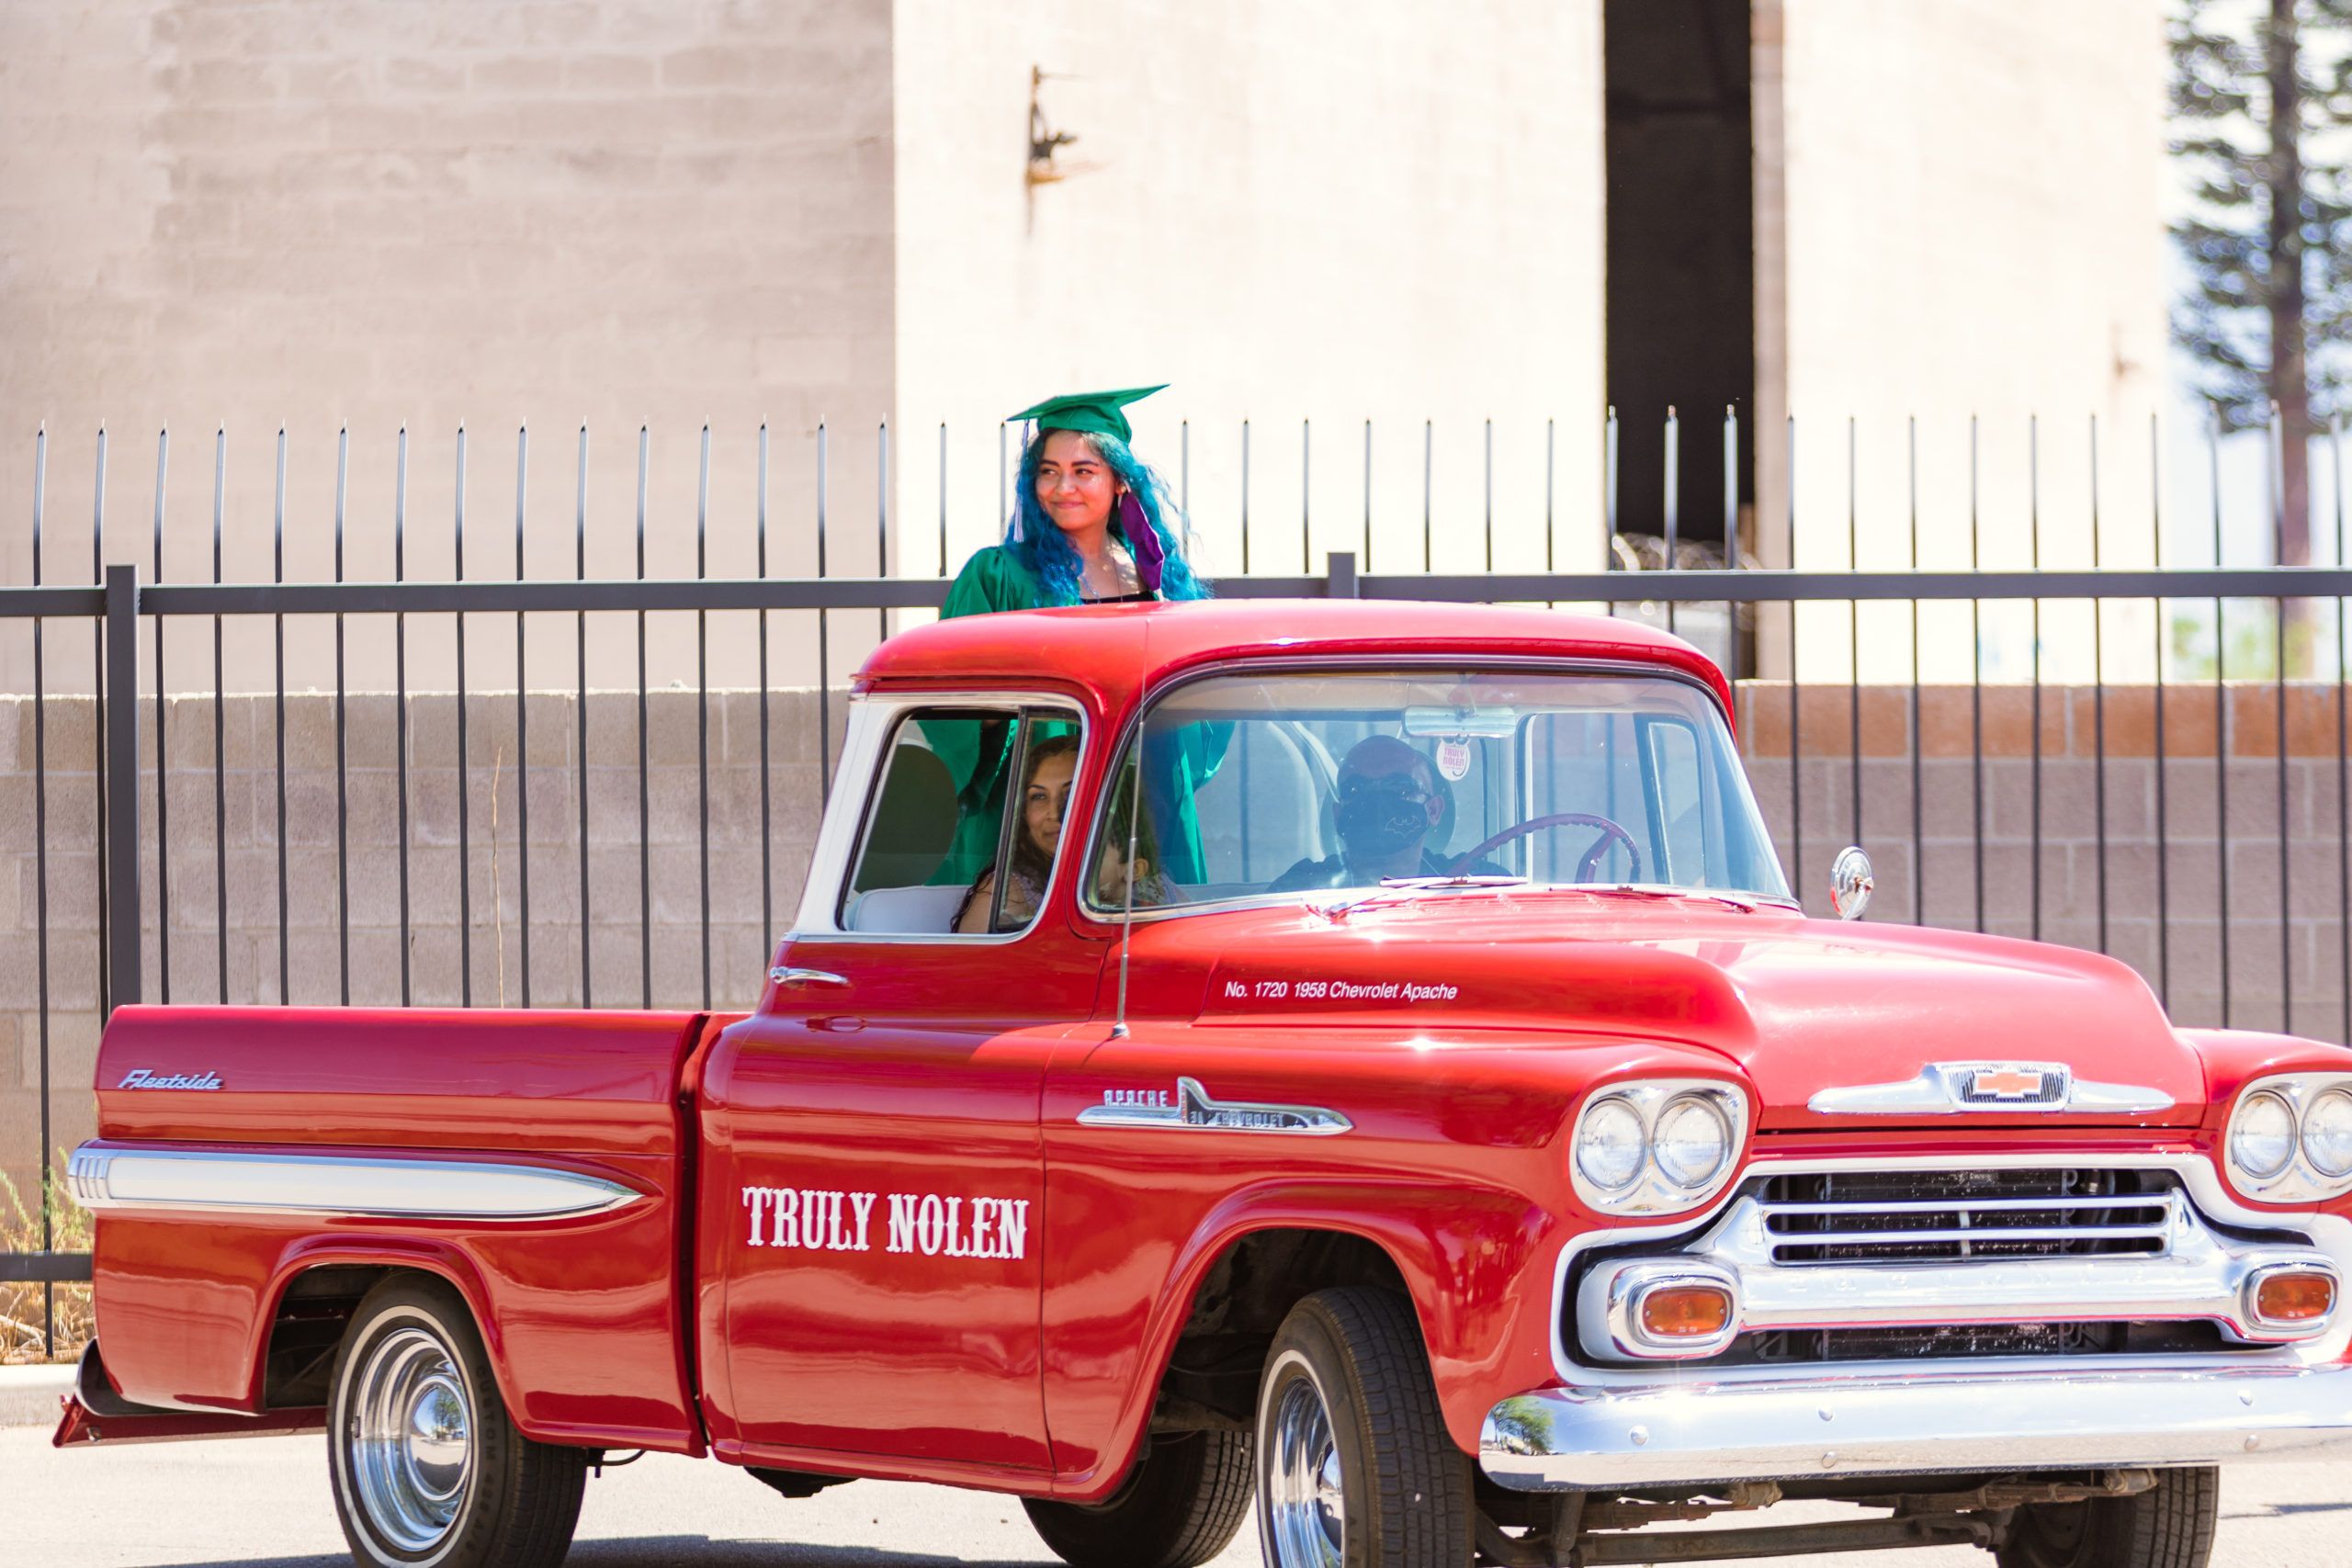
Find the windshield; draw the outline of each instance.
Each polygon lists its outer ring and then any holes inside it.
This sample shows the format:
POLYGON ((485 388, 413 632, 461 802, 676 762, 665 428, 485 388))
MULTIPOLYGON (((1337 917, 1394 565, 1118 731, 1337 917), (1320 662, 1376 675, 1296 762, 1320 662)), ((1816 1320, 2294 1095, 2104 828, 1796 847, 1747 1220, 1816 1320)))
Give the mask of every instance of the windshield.
POLYGON ((1704 692, 1675 678, 1464 669, 1400 674, 1301 671, 1204 678, 1160 697, 1145 717, 1140 790, 1131 747, 1107 796, 1088 895, 1097 910, 1117 911, 1130 890, 1137 909, 1189 906, 1264 895, 1373 887, 1403 877, 1509 877, 1543 885, 1657 887, 1789 897, 1721 713, 1704 692))

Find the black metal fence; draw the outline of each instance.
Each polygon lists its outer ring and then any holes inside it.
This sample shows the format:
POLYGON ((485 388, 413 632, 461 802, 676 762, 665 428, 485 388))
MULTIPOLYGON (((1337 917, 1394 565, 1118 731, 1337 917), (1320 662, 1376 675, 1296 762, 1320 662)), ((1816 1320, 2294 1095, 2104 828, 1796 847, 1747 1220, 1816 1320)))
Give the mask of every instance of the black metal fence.
MULTIPOLYGON (((535 953, 531 841, 533 682, 574 699, 567 761, 557 764, 577 863, 564 867, 560 891, 580 927, 576 990, 564 997, 589 1005, 651 1006, 655 999, 654 877, 649 829, 659 772, 650 755, 649 616, 693 616, 701 1005, 726 1004, 712 863, 748 855, 747 807, 713 826, 713 686, 708 654, 712 617, 749 617, 756 650, 747 706, 755 718, 758 937, 773 943, 780 874, 775 827, 780 809, 773 761, 788 725, 813 725, 820 798, 832 767, 835 696, 829 618, 937 608, 945 593, 944 522, 938 577, 833 576, 821 502, 813 520, 816 575, 770 577, 765 433, 762 432, 755 576, 706 576, 709 448, 705 434, 693 579, 647 577, 643 445, 636 514, 636 577, 588 578, 584 433, 574 576, 533 579, 522 547, 525 447, 517 445, 514 576, 465 580, 461 507, 456 573, 447 580, 413 580, 405 539, 405 434, 389 581, 345 581, 343 466, 338 464, 333 581, 284 581, 284 440, 280 437, 273 581, 223 581, 220 457, 216 447, 211 581, 154 581, 164 564, 160 443, 151 570, 106 562, 102 475, 92 511, 90 581, 44 581, 44 441, 32 508, 31 582, 0 589, 0 636, 28 637, 31 670, 20 713, 29 728, 24 812, 0 816, 28 836, 35 1158, 46 1167, 57 1131, 54 1107, 83 1086, 53 1074, 52 1020, 139 1000, 232 1000, 232 897, 251 897, 229 855, 231 744, 222 631, 243 619, 270 628, 270 744, 258 841, 274 845, 276 1001, 350 1002, 354 994, 351 751, 358 736, 345 659, 348 624, 389 621, 392 634, 390 731, 397 824, 391 874, 368 884, 397 900, 400 1002, 414 998, 410 965, 412 886, 424 852, 413 840, 412 617, 444 617, 454 644, 458 1005, 476 1005, 472 942, 479 939, 468 773, 483 764, 469 739, 467 633, 514 634, 512 798, 520 816, 519 1000, 534 1000, 533 977, 551 963, 546 943, 535 953), (289 912, 288 617, 317 617, 332 630, 333 863, 337 920, 334 984, 305 964, 299 985, 289 912), (212 791, 192 819, 188 794, 164 779, 175 753, 167 689, 191 685, 170 651, 209 641, 212 791), (614 615, 635 656, 634 725, 592 733, 591 618, 614 615), (592 822, 591 761, 634 781, 633 856, 614 861, 592 822), (639 962, 600 990, 588 909, 622 899, 635 906, 639 962), (771 683, 781 616, 814 622, 813 714, 797 681, 771 683), (95 855, 94 920, 67 931, 54 906, 62 855, 95 855), (575 655, 568 670, 529 661, 526 625, 535 618, 570 617, 575 655), (188 866, 186 840, 210 838, 210 907, 191 911, 174 869, 188 866), (55 689, 51 667, 59 638, 88 648, 94 680, 70 693, 55 689), (88 703, 88 753, 62 756, 51 735, 54 708, 88 703), (210 923, 215 961, 209 975, 170 956, 173 934, 210 923), (96 988, 61 1008, 63 971, 96 988)), ((1321 573, 1228 577, 1216 585, 1224 598, 1340 597, 1586 605, 1668 622, 1702 615, 1734 680, 1743 682, 1750 756, 1802 887, 1826 871, 1830 852, 1871 826, 1905 856, 1897 894, 1872 911, 1908 919, 2065 938, 2046 917, 2045 779, 2080 761, 2090 781, 2097 836, 2083 852, 2097 885, 2097 934, 2081 944, 2107 946, 2111 905, 2124 897, 2143 920, 2153 901, 2154 952, 2132 954, 2160 995, 2171 1000, 2184 932, 2192 926, 2219 932, 2219 1010, 2207 1022, 2230 1022, 2247 991, 2249 953, 2231 952, 2232 931, 2272 919, 2278 931, 2275 1024, 2352 1040, 2352 834, 2347 834, 2346 668, 2352 571, 2340 567, 1856 571, 1769 569, 1368 573, 1355 550, 1326 550, 1321 573), (2144 875, 2110 863, 2109 712, 2122 697, 2101 675, 2089 683, 2091 720, 2086 746, 2052 750, 2041 677, 2041 606, 2075 601, 2095 619, 2120 604, 2154 605, 2153 863, 2144 875), (2268 616, 2278 657, 2267 682, 2228 681, 2218 658, 2209 681, 2165 681, 2174 629, 2169 606, 2210 606, 2217 634, 2230 616, 2268 616), (1933 711, 1945 695, 1920 679, 1919 606, 1969 606, 1972 670, 1949 694, 1968 717, 1953 775, 1973 784, 1945 793, 1939 774, 1933 711), (1983 671, 1985 607, 2031 607, 2034 657, 2030 682, 1988 681, 1983 671), (1850 620, 1841 681, 1808 683, 1800 671, 1798 613, 1824 605, 1850 620), (1860 629, 1862 606, 1908 606, 1912 626, 1906 681, 1874 667, 1860 629), (2010 770, 2030 807, 2022 888, 2005 888, 1996 861, 2003 832, 1996 802, 2010 770), (2008 756, 1986 747, 1987 694, 2030 692, 2030 752, 2008 756), (2199 790, 2194 854, 2214 874, 2191 889, 2180 852, 2189 828, 2184 780, 2211 774, 2213 799, 2199 790), (2233 743, 2233 730, 2267 707, 2275 716, 2275 778, 2265 757, 2233 743), (2181 725, 2211 687, 2211 752, 2183 746, 2181 725), (1867 715, 1883 698, 1899 718, 1891 747, 1866 744, 1867 715), (2328 657, 2290 671, 2288 627, 2312 627, 2301 639, 2328 657), (2330 743, 2297 753, 2290 737, 2314 725, 2330 743), (2267 779, 2262 813, 2248 813, 2249 769, 2267 779), (1757 736, 1777 731, 1785 758, 1760 749, 1757 736), (2332 924, 2334 941, 2297 940, 2332 924)), ((87 1280, 87 1254, 57 1250, 45 1206, 37 1249, 0 1253, 0 1282, 40 1282, 47 1336, 49 1285, 87 1280)), ((877 525, 879 559, 888 560, 887 507, 877 525)))

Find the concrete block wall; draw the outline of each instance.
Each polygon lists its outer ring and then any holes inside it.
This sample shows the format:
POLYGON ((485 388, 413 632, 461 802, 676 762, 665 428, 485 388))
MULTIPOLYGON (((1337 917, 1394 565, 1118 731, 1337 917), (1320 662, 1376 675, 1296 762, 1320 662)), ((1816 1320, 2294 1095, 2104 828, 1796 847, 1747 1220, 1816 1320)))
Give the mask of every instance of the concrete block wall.
MULTIPOLYGON (((342 808, 338 813, 335 707, 333 696, 308 692, 286 697, 284 833, 279 835, 276 698, 231 694, 221 706, 218 753, 211 697, 172 697, 164 712, 169 930, 159 924, 153 699, 141 700, 142 998, 210 1004, 224 997, 219 842, 226 855, 225 999, 233 1004, 334 1006, 344 995, 343 874, 347 867, 349 1000, 355 1005, 397 1005, 401 998, 401 799, 391 694, 355 694, 345 711, 342 808), (286 868, 286 921, 279 923, 280 843, 286 868)), ((820 813, 819 699, 808 689, 769 693, 767 817, 771 870, 766 919, 762 907, 761 694, 741 689, 711 692, 705 734, 692 689, 648 694, 641 801, 637 693, 592 691, 587 700, 588 1000, 599 1008, 703 1006, 703 750, 707 746, 709 1006, 740 1010, 755 999, 771 948, 796 911, 820 813)), ((519 748, 513 691, 469 694, 466 768, 458 768, 455 695, 413 693, 408 705, 409 993, 417 1005, 458 1005, 468 972, 475 1006, 524 1005, 526 930, 529 1005, 575 1008, 582 1003, 580 704, 571 693, 531 692, 519 748), (459 925, 461 793, 466 807, 464 866, 470 925, 459 925), (521 829, 526 774, 529 837, 521 829)), ((29 699, 0 698, 0 1168, 28 1193, 40 1144, 40 849, 46 858, 50 1145, 69 1147, 93 1134, 91 1080, 100 1021, 99 863, 91 699, 52 696, 41 705, 46 785, 35 791, 35 716, 29 699)), ((846 704, 839 692, 827 704, 837 746, 846 704)))
MULTIPOLYGON (((286 431, 285 575, 300 581, 332 574, 338 427, 348 426, 348 569, 356 579, 390 576, 395 470, 406 428, 407 574, 447 580, 457 506, 472 516, 463 576, 512 572, 517 427, 532 426, 526 539, 533 573, 572 573, 579 429, 587 423, 587 575, 633 575, 639 426, 648 425, 646 570, 655 578, 694 575, 701 426, 711 427, 709 571, 752 576, 758 429, 772 427, 770 570, 812 570, 816 426, 831 420, 836 520, 876 516, 876 428, 894 410, 892 6, 888 0, 421 0, 398 5, 254 4, 243 0, 80 0, 0 7, 0 342, 1 581, 28 581, 35 429, 48 425, 49 580, 87 570, 100 425, 110 428, 105 557, 152 573, 148 518, 161 513, 166 577, 210 576, 215 430, 227 431, 223 548, 232 581, 272 575, 277 432, 286 431), (169 471, 156 494, 156 431, 172 429, 169 471), (456 478, 458 427, 470 431, 466 484, 456 478)), ((266 650, 232 641, 230 690, 270 685, 266 650)), ((0 686, 29 690, 28 649, 0 637, 0 686)), ((354 649, 354 684, 392 685, 387 650, 354 649)), ((748 665, 746 623, 714 626, 715 649, 748 665)), ((871 557, 835 540, 833 570, 866 570, 871 557)), ((53 678, 87 677, 74 649, 59 648, 53 678)), ((656 649, 656 681, 679 673, 656 649)))
MULTIPOLYGON (((2121 957, 2162 989, 2183 1024, 2219 1024, 2226 940, 2231 1024, 2343 1039, 2344 753, 2334 684, 2287 687, 2283 857, 2277 686, 2166 687, 2162 825, 2158 822, 2154 690, 2046 687, 2040 695, 2040 937, 2121 957), (2219 897, 2226 850, 2228 919, 2219 897)), ((157 909, 157 815, 152 771, 141 781, 144 996, 211 1003, 222 995, 215 801, 226 797, 228 1001, 333 1006, 342 995, 341 867, 348 865, 350 998, 362 1006, 400 1000, 399 801, 392 696, 370 692, 348 700, 340 852, 334 698, 305 692, 286 698, 287 987, 280 987, 276 698, 231 695, 220 710, 224 767, 216 775, 212 699, 175 696, 164 709, 170 919, 168 992, 157 909)), ((662 1007, 702 1006, 702 749, 707 745, 712 1006, 746 1007, 797 902, 820 812, 821 755, 836 757, 845 703, 837 693, 824 705, 837 739, 820 753, 814 691, 769 694, 769 921, 761 907, 760 694, 714 690, 703 732, 695 691, 666 687, 648 696, 641 834, 637 694, 592 690, 587 703, 588 945, 594 1006, 639 1007, 662 1007)), ((1910 920, 1916 889, 1928 924, 2035 935, 2035 694, 2018 686, 1922 688, 1916 776, 1909 688, 1804 687, 1797 695, 1793 771, 1789 687, 1758 681, 1740 689, 1741 735, 1760 804, 1807 908, 1826 917, 1828 857, 1859 837, 1878 871, 1871 919, 1910 920), (1860 722, 1861 795, 1858 834, 1851 739, 1860 722)), ((454 695, 413 694, 407 720, 411 996, 420 1004, 456 1005, 467 951, 475 1005, 523 1004, 522 871, 529 863, 529 1003, 564 1008, 582 1002, 579 705, 570 693, 529 694, 527 769, 519 767, 513 691, 469 694, 466 769, 458 769, 454 695), (460 942, 458 800, 465 801, 470 940, 460 942), (518 786, 526 772, 530 833, 523 839, 518 786)), ((0 698, 0 1168, 28 1191, 40 1139, 39 844, 47 871, 51 1145, 70 1145, 91 1134, 89 1083, 99 1025, 98 863, 91 700, 53 696, 41 707, 46 786, 35 790, 33 704, 0 698)), ((153 699, 141 714, 143 754, 154 756, 153 699)))
POLYGON ((2162 764, 2157 750, 2157 687, 1921 687, 1915 728, 1910 687, 1804 686, 1792 705, 1786 682, 1751 682, 1740 688, 1741 737, 1751 777, 1784 864, 1810 910, 1826 916, 1829 860, 1844 844, 1859 841, 1871 855, 1878 887, 1869 918, 1991 931, 2107 952, 2140 970, 2182 1024, 2281 1030, 2330 1040, 2346 1040, 2346 698, 2335 682, 2289 683, 2283 690, 2286 745, 2280 753, 2281 687, 2271 682, 2162 688, 2162 764))

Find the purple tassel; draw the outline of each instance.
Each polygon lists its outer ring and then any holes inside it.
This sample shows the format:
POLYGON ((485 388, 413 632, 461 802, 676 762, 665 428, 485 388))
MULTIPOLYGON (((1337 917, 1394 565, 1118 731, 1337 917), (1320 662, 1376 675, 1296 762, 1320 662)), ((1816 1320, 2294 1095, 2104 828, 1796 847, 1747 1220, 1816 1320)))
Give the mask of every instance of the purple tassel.
POLYGON ((1120 515, 1129 549, 1136 566, 1139 583, 1143 590, 1157 594, 1162 584, 1165 550, 1160 537, 1134 493, 1129 491, 1121 496, 1120 515))

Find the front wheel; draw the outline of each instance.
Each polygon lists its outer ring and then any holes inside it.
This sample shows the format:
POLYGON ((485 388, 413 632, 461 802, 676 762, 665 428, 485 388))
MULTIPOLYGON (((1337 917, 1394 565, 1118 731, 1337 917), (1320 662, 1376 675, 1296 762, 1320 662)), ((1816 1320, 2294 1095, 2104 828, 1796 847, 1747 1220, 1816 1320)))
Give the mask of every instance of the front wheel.
POLYGON ((1111 1497, 1094 1506, 1024 1498, 1023 1507, 1044 1542, 1073 1568, 1195 1568, 1220 1554, 1240 1526, 1250 1502, 1250 1455, 1248 1437, 1238 1432, 1204 1430, 1154 1438, 1133 1472, 1111 1497))
POLYGON ((1442 1420, 1417 1320, 1408 1299, 1392 1292, 1350 1286, 1315 1292, 1295 1306, 1274 1338, 1261 1379, 1256 1424, 1257 1512, 1264 1562, 1271 1568, 1462 1568, 1471 1561, 1473 1519, 1467 1458, 1453 1443, 1442 1420))
POLYGON ((370 1292, 356 1311, 337 1353, 329 1405, 329 1465, 338 1518, 356 1562, 369 1568, 556 1568, 568 1551, 584 1488, 587 1451, 535 1443, 514 1429, 469 1312, 454 1290, 437 1280, 406 1277, 389 1280, 370 1292))
POLYGON ((2030 1505, 2019 1509, 2007 1543, 1996 1553, 1999 1568, 2208 1568, 2218 1514, 2219 1471, 2213 1467, 2158 1471, 2154 1487, 2132 1495, 2067 1504, 2030 1505))

